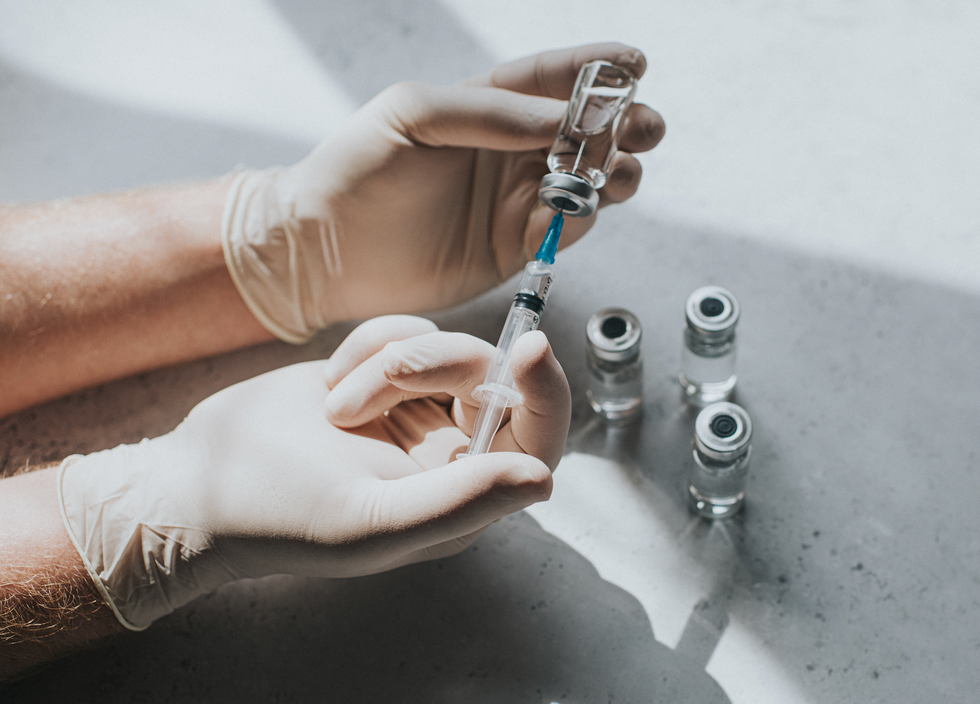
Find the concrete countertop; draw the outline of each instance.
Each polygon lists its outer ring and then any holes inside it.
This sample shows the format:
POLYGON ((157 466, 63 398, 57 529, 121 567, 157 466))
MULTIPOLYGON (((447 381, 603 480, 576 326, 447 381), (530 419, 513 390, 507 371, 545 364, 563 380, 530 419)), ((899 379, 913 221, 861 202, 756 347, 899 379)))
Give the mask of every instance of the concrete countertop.
MULTIPOLYGON (((932 223, 915 238, 888 199, 855 196, 821 205, 780 192, 748 203, 712 200, 725 187, 708 166, 701 192, 682 146, 715 130, 721 118, 680 114, 677 140, 669 127, 663 151, 644 158, 646 181, 635 201, 605 212, 591 235, 558 256, 557 280, 542 324, 570 380, 575 404, 571 432, 552 500, 498 523, 463 555, 375 576, 334 582, 277 577, 231 584, 137 633, 63 661, 2 691, 2 701, 207 702, 330 701, 485 702, 971 702, 980 682, 980 538, 974 506, 980 501, 980 229, 955 164, 980 151, 975 139, 961 142, 962 156, 913 171, 890 171, 889 152, 862 153, 880 168, 880 190, 948 194, 932 223), (708 283, 726 286, 741 300, 737 400, 752 416, 756 437, 745 512, 731 520, 711 524, 689 513, 683 489, 694 419, 677 386, 684 301, 691 290, 708 283), (585 398, 584 327, 592 312, 613 304, 633 311, 643 324, 646 402, 640 424, 611 430, 595 420, 585 398), (902 252, 871 256, 888 230, 888 221, 902 252)), ((201 99, 139 94, 120 76, 91 69, 85 81, 55 69, 67 58, 0 31, 0 200, 27 201, 217 175, 243 164, 258 167, 297 160, 316 142, 310 119, 251 111, 245 89, 224 101, 250 117, 236 122, 201 99)), ((334 89, 343 114, 393 81, 408 78, 448 82, 485 70, 529 42, 527 27, 545 11, 533 2, 514 37, 490 20, 477 32, 470 2, 367 2, 355 7, 257 0, 237 6, 234 33, 268 32, 272 65, 293 63, 306 82, 319 71, 332 82, 319 93, 282 99, 328 101, 334 89)), ((220 388, 285 364, 327 356, 353 326, 341 324, 302 348, 275 343, 111 383, 0 420, 0 471, 166 433, 197 402, 220 388)), ((495 340, 514 286, 510 283, 470 304, 432 317, 441 326, 495 340)), ((714 77, 704 64, 685 63, 686 87, 668 83, 668 103, 697 102, 714 77)), ((952 27, 975 19, 963 3, 945 3, 940 10, 901 10, 901 18, 952 27)), ((857 39, 875 36, 875 11, 841 8, 830 18, 857 39)), ((723 41, 723 23, 654 4, 672 27, 706 27, 723 41)), ((140 20, 115 7, 116 31, 142 21, 166 40, 180 13, 140 20)), ((756 152, 749 175, 785 168, 786 150, 756 152)), ((731 11, 764 36, 772 21, 755 2, 731 11)), ((41 26, 30 13, 3 9, 0 18, 29 29, 41 26)), ((949 119, 980 112, 980 91, 958 93, 965 107, 949 119)), ((841 134, 854 136, 861 111, 839 113, 841 134)), ((826 27, 827 17, 794 16, 802 29, 826 27)), ((788 124, 771 143, 792 144, 794 127, 788 124)), ((903 213, 919 228, 927 203, 903 213)), ((805 64, 806 42, 783 60, 805 64)), ((717 160, 739 159, 741 144, 717 160)), ((671 72, 661 60, 650 77, 671 72)), ((901 89, 885 85, 886 104, 901 89)), ((606 17, 596 24, 614 35, 606 17)))

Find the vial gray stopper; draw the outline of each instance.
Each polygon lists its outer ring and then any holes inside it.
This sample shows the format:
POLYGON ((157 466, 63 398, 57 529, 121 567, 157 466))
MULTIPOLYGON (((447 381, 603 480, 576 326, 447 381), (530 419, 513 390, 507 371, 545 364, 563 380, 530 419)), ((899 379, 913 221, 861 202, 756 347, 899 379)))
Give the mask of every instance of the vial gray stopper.
POLYGON ((587 217, 595 212, 598 205, 599 197, 597 191, 589 182, 582 178, 568 173, 548 173, 542 180, 539 190, 539 198, 545 205, 570 217, 587 217))
POLYGON ((731 416, 726 414, 717 416, 714 418, 709 426, 715 436, 722 438, 726 438, 730 437, 736 433, 738 429, 737 421, 731 416))
POLYGON ((634 314, 622 308, 608 308, 599 311, 589 318, 586 328, 586 337, 590 348, 596 356, 607 361, 616 362, 625 360, 636 353, 642 334, 642 327, 634 314))
POLYGON ((752 436, 752 423, 747 413, 742 407, 730 402, 718 402, 710 405, 701 410, 695 421, 695 445, 698 450, 709 458, 719 461, 731 461, 746 452, 752 436))
POLYGON ((685 308, 687 322, 690 327, 705 335, 712 336, 728 331, 737 324, 740 314, 740 307, 736 298, 730 291, 718 286, 706 286, 698 289, 689 296, 685 308))

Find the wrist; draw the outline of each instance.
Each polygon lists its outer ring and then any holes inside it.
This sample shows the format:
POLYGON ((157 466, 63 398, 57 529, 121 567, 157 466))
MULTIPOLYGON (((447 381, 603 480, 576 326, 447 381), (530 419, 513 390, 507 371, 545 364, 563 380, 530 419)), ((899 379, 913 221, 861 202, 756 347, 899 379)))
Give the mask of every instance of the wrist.
POLYGON ((58 465, 42 469, 35 469, 0 481, 0 570, 0 687, 6 678, 22 673, 38 663, 60 657, 84 645, 121 631, 116 619, 98 592, 65 532, 54 490, 56 484, 58 465))
POLYGON ((71 456, 62 463, 57 484, 60 512, 70 538, 97 587, 121 624, 131 630, 142 630, 161 617, 238 576, 213 549, 213 538, 194 499, 200 494, 192 479, 204 475, 196 466, 198 460, 170 435, 132 445, 125 445, 86 456, 71 456))
POLYGON ((328 217, 299 217, 296 212, 295 194, 291 192, 289 169, 276 167, 265 170, 241 172, 233 180, 227 194, 221 227, 223 254, 228 271, 243 301, 261 325, 278 338, 294 344, 306 343, 316 332, 335 321, 326 316, 328 290, 335 279, 342 274, 336 244, 336 234, 328 217))

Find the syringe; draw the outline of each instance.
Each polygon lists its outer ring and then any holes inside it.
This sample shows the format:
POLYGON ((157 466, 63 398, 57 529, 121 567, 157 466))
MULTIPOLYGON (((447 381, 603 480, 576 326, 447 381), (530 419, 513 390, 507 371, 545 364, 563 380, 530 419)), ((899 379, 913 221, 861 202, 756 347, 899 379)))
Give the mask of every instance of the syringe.
POLYGON ((511 358, 514 345, 521 334, 538 329, 540 317, 548 296, 553 278, 553 265, 564 220, 563 212, 559 211, 553 218, 546 236, 533 261, 526 265, 520 284, 502 331, 490 366, 483 384, 477 387, 474 394, 482 402, 467 451, 459 454, 457 458, 488 453, 492 441, 501 424, 506 409, 521 402, 523 396, 515 389, 511 365, 511 358))

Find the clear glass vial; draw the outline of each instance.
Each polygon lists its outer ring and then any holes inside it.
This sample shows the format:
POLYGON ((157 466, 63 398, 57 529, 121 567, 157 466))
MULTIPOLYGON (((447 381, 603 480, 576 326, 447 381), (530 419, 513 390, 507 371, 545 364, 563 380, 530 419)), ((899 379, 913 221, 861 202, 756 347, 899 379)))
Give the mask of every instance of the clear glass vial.
POLYGON ((579 72, 567 110, 547 159, 547 163, 551 173, 545 176, 539 189, 539 196, 546 205, 573 217, 586 217, 594 212, 598 203, 597 190, 604 185, 626 123, 626 111, 632 103, 638 82, 630 71, 605 61, 593 61, 584 65, 579 72))
POLYGON ((590 318, 586 327, 586 351, 589 380, 587 395, 593 409, 606 420, 615 424, 624 424, 640 416, 643 402, 643 368, 640 346, 642 330, 637 317, 623 308, 608 308, 599 311, 590 318))
POLYGON ((689 475, 688 491, 690 503, 694 511, 706 518, 725 518, 738 512, 744 504, 745 488, 751 455, 752 424, 748 414, 738 405, 727 402, 718 402, 710 405, 701 410, 696 419, 692 453, 693 459, 689 475))
POLYGON ((732 292, 717 286, 707 286, 698 289, 690 295, 685 306, 686 318, 679 380, 687 398, 698 406, 730 399, 736 384, 736 327, 740 314, 739 304, 732 292))

